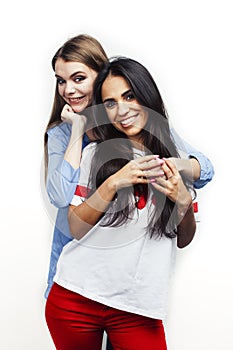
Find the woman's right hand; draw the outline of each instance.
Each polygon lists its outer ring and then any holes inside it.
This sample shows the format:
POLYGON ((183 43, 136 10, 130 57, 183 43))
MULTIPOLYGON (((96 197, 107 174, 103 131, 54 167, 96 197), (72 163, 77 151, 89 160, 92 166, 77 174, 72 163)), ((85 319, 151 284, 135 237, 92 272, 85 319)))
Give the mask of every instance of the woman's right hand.
POLYGON ((74 113, 73 109, 67 104, 63 107, 61 114, 61 117, 62 121, 71 124, 71 133, 69 142, 64 155, 64 160, 65 160, 75 169, 77 169, 80 165, 81 156, 82 150, 82 145, 83 135, 85 131, 87 120, 87 118, 83 115, 79 115, 81 114, 74 113))
POLYGON ((121 169, 114 174, 109 178, 116 191, 122 188, 131 186, 137 184, 147 184, 153 182, 155 178, 165 176, 161 166, 164 164, 164 161, 157 156, 153 155, 148 155, 132 160, 128 163, 121 169))
POLYGON ((83 125, 85 125, 87 120, 85 116, 83 115, 78 114, 74 112, 70 105, 66 104, 65 105, 62 110, 61 115, 61 120, 64 122, 66 122, 72 125, 77 122, 78 123, 83 123, 83 125))

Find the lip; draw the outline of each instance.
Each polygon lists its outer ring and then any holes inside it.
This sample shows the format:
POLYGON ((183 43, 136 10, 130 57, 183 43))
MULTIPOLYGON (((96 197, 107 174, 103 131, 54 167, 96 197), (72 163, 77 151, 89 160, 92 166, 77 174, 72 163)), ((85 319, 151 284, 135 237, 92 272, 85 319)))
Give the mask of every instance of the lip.
POLYGON ((82 96, 80 97, 73 97, 71 98, 67 97, 67 101, 68 100, 70 104, 78 104, 82 102, 85 98, 87 96, 82 96))
POLYGON ((130 126, 134 123, 135 119, 139 116, 139 114, 135 114, 137 115, 129 116, 128 117, 117 121, 117 123, 118 123, 123 127, 125 128, 130 126))

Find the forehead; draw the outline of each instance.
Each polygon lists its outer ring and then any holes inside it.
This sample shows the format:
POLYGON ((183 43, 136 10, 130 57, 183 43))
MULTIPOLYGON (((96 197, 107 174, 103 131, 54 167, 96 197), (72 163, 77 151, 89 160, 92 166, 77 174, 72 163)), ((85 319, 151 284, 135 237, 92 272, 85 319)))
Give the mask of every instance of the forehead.
POLYGON ((128 90, 132 89, 131 88, 129 84, 125 78, 120 76, 115 76, 109 75, 104 82, 102 86, 102 96, 105 98, 113 98, 118 96, 121 95, 128 90))
POLYGON ((62 58, 58 58, 55 64, 55 71, 56 75, 58 75, 62 77, 65 76, 69 76, 76 72, 82 72, 87 74, 91 72, 92 70, 86 65, 80 62, 66 61, 65 62, 62 58))

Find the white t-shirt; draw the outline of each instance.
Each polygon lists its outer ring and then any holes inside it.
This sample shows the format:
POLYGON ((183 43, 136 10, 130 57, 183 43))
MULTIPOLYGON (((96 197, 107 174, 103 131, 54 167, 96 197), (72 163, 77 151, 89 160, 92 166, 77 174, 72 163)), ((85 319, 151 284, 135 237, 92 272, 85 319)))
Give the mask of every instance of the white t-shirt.
MULTIPOLYGON (((150 194, 144 208, 135 210, 132 220, 119 227, 104 227, 100 225, 101 221, 94 226, 81 240, 74 239, 64 247, 58 262, 57 271, 54 281, 65 288, 108 306, 122 310, 157 319, 162 319, 166 318, 169 287, 171 274, 175 263, 176 239, 165 238, 150 238, 146 230, 148 222, 148 207, 152 199, 150 194)), ((87 187, 91 161, 96 144, 92 143, 84 149, 80 166, 80 178, 76 193, 72 201, 72 205, 78 205, 84 200, 79 193, 87 187)))

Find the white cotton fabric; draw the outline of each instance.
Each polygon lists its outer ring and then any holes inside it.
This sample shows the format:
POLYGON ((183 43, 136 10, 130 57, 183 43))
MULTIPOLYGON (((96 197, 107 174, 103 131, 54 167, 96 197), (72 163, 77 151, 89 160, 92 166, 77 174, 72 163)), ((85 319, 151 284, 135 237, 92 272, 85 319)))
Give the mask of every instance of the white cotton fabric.
MULTIPOLYGON (((101 221, 94 227, 80 240, 74 239, 64 247, 58 262, 57 271, 54 281, 65 288, 111 307, 149 317, 162 320, 166 318, 170 280, 175 262, 176 240, 164 237, 160 239, 150 238, 146 230, 148 219, 147 215, 150 202, 149 197, 146 207, 140 210, 136 210, 132 219, 125 225, 118 227, 100 227, 101 221)), ((85 148, 82 158, 79 184, 85 187, 87 184, 91 160, 96 145, 92 144, 85 148)), ((79 205, 84 199, 78 196, 74 196, 72 205, 79 205)))

